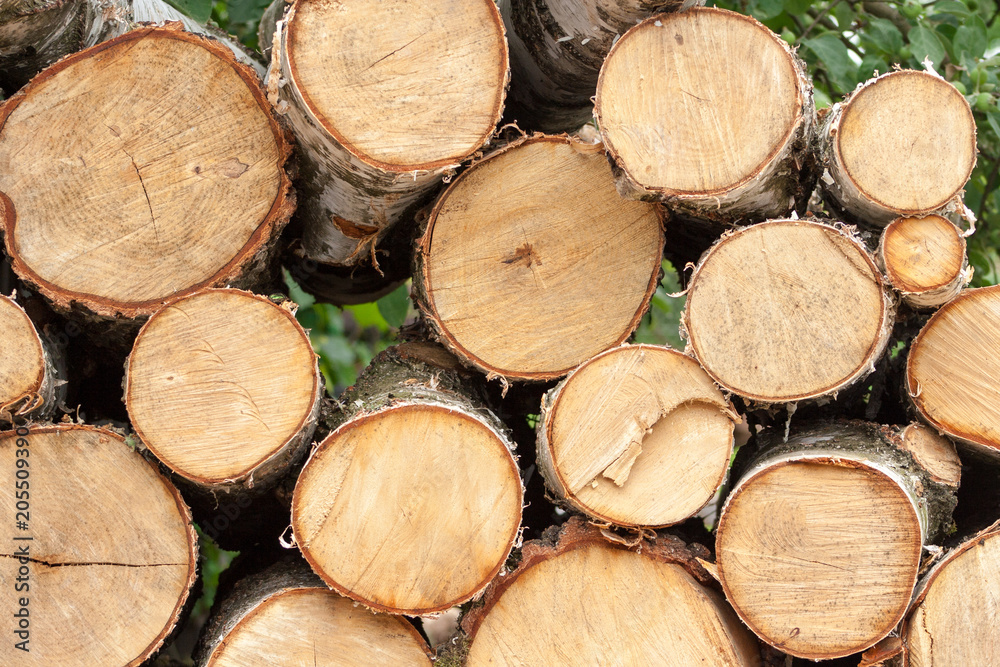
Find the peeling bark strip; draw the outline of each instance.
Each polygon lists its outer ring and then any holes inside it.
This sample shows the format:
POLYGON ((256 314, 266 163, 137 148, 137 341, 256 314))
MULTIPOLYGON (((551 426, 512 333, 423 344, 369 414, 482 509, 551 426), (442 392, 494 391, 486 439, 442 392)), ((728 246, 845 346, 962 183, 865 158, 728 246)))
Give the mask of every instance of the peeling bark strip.
MULTIPOLYGON (((138 666, 155 653, 181 624, 193 601, 188 594, 197 577, 198 544, 189 510, 176 489, 116 433, 87 426, 51 426, 0 432, 0 470, 14 472, 18 449, 30 449, 28 487, 31 514, 28 531, 17 531, 16 537, 31 537, 29 541, 7 542, 19 546, 27 545, 28 594, 32 640, 29 653, 15 649, 13 641, 0 642, 0 664, 46 667, 138 666)), ((0 486, 0 513, 14 521, 16 502, 14 482, 0 486)), ((15 570, 5 565, 0 568, 0 586, 13 592, 15 570)), ((0 549, 7 557, 9 546, 0 549)))
POLYGON ((953 665, 992 665, 1000 653, 1000 524, 995 524, 965 541, 952 551, 929 572, 920 583, 903 634, 907 650, 906 667, 943 667, 953 665))
POLYGON ((654 13, 678 10, 685 2, 679 0, 499 0, 510 45, 512 74, 506 116, 524 129, 552 133, 571 132, 593 119, 593 101, 600 69, 615 40, 638 22, 654 13))
POLYGON ((782 39, 750 17, 719 9, 695 8, 681 12, 655 16, 630 29, 612 48, 602 68, 597 88, 595 116, 615 169, 619 192, 630 198, 661 201, 684 214, 725 222, 755 220, 787 215, 812 192, 809 146, 816 122, 811 83, 800 60, 782 39))
POLYGON ((817 138, 818 160, 824 169, 820 184, 826 199, 837 211, 845 212, 853 219, 880 227, 901 216, 922 216, 930 213, 959 214, 963 213, 962 192, 976 162, 976 125, 968 102, 952 85, 936 74, 901 69, 862 83, 843 103, 835 104, 825 118, 817 138))
POLYGON ((56 348, 40 336, 24 311, 13 299, 0 295, 0 338, 4 351, 0 355, 0 423, 10 424, 15 419, 31 418, 46 419, 52 415, 56 407, 66 395, 65 380, 60 377, 65 375, 61 357, 56 348))
POLYGON ((352 389, 341 397, 341 411, 329 426, 339 425, 314 451, 297 481, 292 502, 292 526, 296 543, 315 571, 335 590, 375 610, 412 615, 435 613, 466 601, 481 591, 500 569, 518 535, 523 494, 518 470, 502 425, 472 397, 455 359, 435 345, 404 344, 379 354, 352 389))
POLYGON ((635 345, 611 349, 582 364, 544 397, 538 428, 538 467, 557 498, 598 520, 625 526, 660 527, 682 522, 709 503, 724 480, 733 451, 735 411, 694 359, 664 346, 635 345))
POLYGON ((722 387, 762 404, 816 399, 834 394, 869 374, 887 346, 896 310, 876 266, 861 242, 844 227, 805 220, 775 220, 743 228, 724 236, 706 254, 692 276, 683 320, 692 350, 705 369, 722 387))
POLYGON ((251 286, 272 278, 272 247, 295 205, 283 166, 291 149, 252 71, 235 61, 230 51, 212 41, 170 26, 136 30, 64 59, 43 72, 0 109, 0 220, 5 226, 5 244, 16 274, 39 290, 58 310, 88 319, 147 316, 171 298, 208 286, 251 286))
POLYGON ((666 534, 640 543, 634 550, 608 541, 599 529, 575 517, 560 527, 547 530, 542 540, 525 543, 518 569, 497 578, 483 596, 483 604, 470 609, 461 625, 470 638, 467 666, 526 664, 549 665, 691 665, 702 664, 723 667, 748 667, 762 664, 758 644, 713 587, 712 579, 695 559, 708 557, 707 550, 697 545, 688 547, 678 538, 666 534))
POLYGON ((270 7, 260 28, 261 44, 271 44, 272 58, 267 79, 269 98, 288 119, 295 132, 301 149, 299 218, 303 226, 303 250, 307 258, 334 267, 378 263, 376 245, 396 223, 411 224, 416 209, 425 204, 442 180, 489 141, 502 114, 504 92, 508 79, 508 53, 502 22, 493 0, 388 0, 374 4, 366 0, 296 0, 279 21, 280 9, 270 7))
POLYGON ((160 461, 205 494, 259 494, 278 482, 305 454, 317 422, 322 386, 317 357, 305 332, 288 309, 259 296, 233 289, 212 289, 175 300, 152 316, 139 332, 125 368, 125 402, 131 422, 141 440, 160 461))
POLYGON ((922 417, 936 429, 958 440, 975 452, 993 459, 1000 459, 1000 394, 995 387, 1000 371, 1000 285, 978 289, 965 290, 934 314, 911 344, 907 364, 907 382, 909 397, 922 417))
POLYGON ((401 667, 430 667, 433 653, 413 625, 398 617, 373 613, 328 588, 309 568, 303 560, 283 561, 237 582, 232 594, 219 604, 206 624, 195 652, 195 664, 201 667, 271 667, 275 665, 397 665, 401 667))
POLYGON ((615 190, 612 175, 600 144, 587 144, 572 138, 536 135, 501 148, 463 172, 437 201, 416 252, 413 296, 440 340, 464 360, 489 374, 517 380, 548 380, 559 378, 593 355, 623 342, 633 332, 648 307, 661 272, 663 237, 661 211, 653 204, 623 200, 615 190))
POLYGON ((763 640, 790 655, 816 660, 846 656, 868 648, 892 632, 904 615, 917 577, 923 545, 948 531, 953 524, 950 515, 956 504, 955 485, 942 483, 902 446, 902 437, 894 428, 859 422, 816 423, 793 431, 786 441, 783 431, 765 431, 757 436, 757 450, 727 499, 720 516, 716 543, 718 572, 727 597, 745 623, 763 640))
POLYGON ((915 308, 935 308, 955 297, 972 278, 972 271, 968 264, 965 239, 959 229, 948 219, 935 215, 917 218, 897 218, 884 229, 880 239, 877 258, 889 281, 906 303, 915 308))

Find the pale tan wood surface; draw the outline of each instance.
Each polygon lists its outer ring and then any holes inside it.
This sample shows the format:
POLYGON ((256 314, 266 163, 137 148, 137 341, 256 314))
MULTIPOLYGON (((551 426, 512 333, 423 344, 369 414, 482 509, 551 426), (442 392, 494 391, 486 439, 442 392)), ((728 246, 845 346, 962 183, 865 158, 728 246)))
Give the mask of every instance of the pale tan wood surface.
POLYGON ((538 463, 551 489, 574 507, 600 520, 630 526, 665 526, 684 520, 709 503, 728 471, 733 446, 735 411, 695 359, 665 347, 638 345, 615 348, 587 361, 547 396, 539 424, 538 463))
MULTIPOLYGON (((0 644, 0 662, 5 664, 78 667, 138 665, 160 645, 176 623, 195 579, 197 539, 188 510, 177 491, 117 434, 90 427, 34 427, 26 438, 30 452, 30 529, 16 534, 30 536, 30 574, 31 652, 16 651, 13 640, 0 644)), ((6 562, 0 572, 0 601, 13 612, 16 607, 14 545, 25 544, 9 540, 1 556, 6 562)), ((9 430, 0 435, 0 466, 14 472, 18 436, 9 430)), ((15 514, 14 483, 0 493, 0 507, 13 524, 15 514)))
POLYGON ((895 311, 885 292, 880 274, 861 243, 839 228, 810 221, 780 220, 746 227, 726 236, 709 251, 692 276, 684 318, 692 350, 707 372, 722 386, 742 396, 766 403, 814 398, 833 393, 870 372, 887 343, 895 311))
POLYGON ((966 243, 959 229, 948 219, 935 215, 918 218, 899 218, 888 225, 883 232, 879 248, 879 259, 891 284, 902 293, 904 300, 916 307, 936 307, 957 295, 972 276, 967 270, 966 243))
POLYGON ((21 307, 8 297, 0 295, 0 339, 3 349, 0 353, 0 421, 9 418, 9 413, 29 409, 36 403, 41 392, 45 373, 45 360, 42 345, 34 326, 21 307))
POLYGON ((6 231, 6 245, 16 271, 64 309, 73 300, 101 315, 148 315, 166 298, 198 286, 234 280, 286 221, 292 209, 283 163, 289 150, 252 71, 234 61, 231 51, 217 44, 174 28, 143 28, 61 60, 4 105, 0 117, 0 200, 6 231))
POLYGON ((654 291, 661 266, 663 235, 659 214, 652 204, 622 200, 615 190, 611 170, 600 147, 561 137, 535 137, 497 152, 463 173, 438 200, 419 248, 415 273, 417 299, 443 343, 465 360, 487 372, 511 378, 549 379, 561 376, 586 359, 625 340, 636 327, 654 291))
POLYGON ((958 456, 954 443, 926 425, 914 422, 902 429, 900 445, 905 450, 911 453, 917 462, 923 467, 938 481, 957 487, 960 482, 962 464, 958 456))

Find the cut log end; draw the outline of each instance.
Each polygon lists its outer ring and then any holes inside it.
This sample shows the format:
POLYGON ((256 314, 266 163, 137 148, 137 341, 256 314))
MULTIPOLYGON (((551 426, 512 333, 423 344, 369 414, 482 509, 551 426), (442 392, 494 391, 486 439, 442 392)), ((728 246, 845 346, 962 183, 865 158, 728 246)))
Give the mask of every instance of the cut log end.
POLYGON ((735 412, 695 360, 669 348, 641 345, 615 348, 583 364, 547 397, 539 425, 539 466, 554 493, 574 507, 599 520, 625 526, 661 527, 683 521, 709 503, 724 478, 732 455, 735 412))
MULTIPOLYGON (((178 492, 116 434, 91 427, 34 427, 25 435, 9 431, 0 434, 0 465, 11 471, 17 469, 18 451, 30 451, 30 517, 27 531, 18 533, 34 538, 29 542, 11 542, 3 560, 14 563, 16 544, 29 550, 21 566, 29 572, 31 637, 51 637, 59 641, 30 642, 30 653, 16 649, 14 640, 0 645, 0 663, 46 666, 138 665, 156 651, 178 623, 196 576, 197 539, 189 513, 178 492)), ((1 510, 14 521, 15 512, 14 484, 0 495, 1 510)), ((5 580, 13 592, 13 569, 6 568, 5 580)))
POLYGON ((386 170, 403 172, 459 163, 478 149, 492 133, 501 116, 508 69, 507 47, 499 12, 492 0, 395 0, 373 3, 354 0, 331 2, 299 0, 285 19, 288 36, 288 59, 294 85, 319 123, 358 158, 386 170))
POLYGON ((10 422, 15 415, 26 415, 41 407, 45 399, 43 387, 46 380, 46 362, 42 343, 34 326, 21 307, 8 297, 0 295, 0 339, 3 343, 4 350, 0 357, 0 423, 10 422))
POLYGON ((938 433, 928 426, 917 423, 910 423, 901 432, 900 448, 908 451, 921 466, 930 473, 934 480, 953 487, 958 487, 960 482, 962 465, 953 442, 938 433))
POLYGON ((750 226, 725 237, 710 250, 691 278, 684 318, 692 349, 707 372, 722 386, 742 396, 765 403, 805 400, 833 394, 871 371, 886 346, 893 321, 893 309, 875 265, 860 242, 838 228, 810 221, 782 220, 750 226))
POLYGON ((652 204, 622 200, 615 190, 611 171, 600 147, 563 137, 535 137, 500 150, 460 175, 437 203, 417 253, 415 296, 443 343, 468 362, 488 372, 514 379, 546 380, 561 377, 588 358, 623 341, 632 333, 648 306, 661 270, 663 239, 660 214, 652 204))
POLYGON ((176 300, 151 318, 140 332, 127 363, 125 400, 132 424, 143 441, 161 462, 183 477, 203 486, 242 482, 261 487, 284 472, 292 459, 303 453, 316 422, 321 390, 321 378, 310 340, 289 311, 264 298, 234 289, 213 289, 176 300))
POLYGON ((889 224, 883 232, 879 249, 879 259, 892 286, 901 293, 906 302, 917 308, 930 308, 940 306, 958 294, 970 277, 967 271, 966 242, 958 228, 947 219, 936 215, 919 218, 900 218, 889 224))
POLYGON ((0 211, 6 230, 6 247, 16 272, 64 310, 78 305, 105 317, 150 315, 166 298, 204 286, 238 281, 260 261, 263 250, 287 222, 294 204, 289 181, 282 167, 290 150, 252 70, 236 62, 231 52, 219 44, 172 27, 138 29, 57 62, 6 103, 0 112, 0 211))
POLYGON ((484 421, 447 403, 404 403, 347 421, 317 447, 297 482, 292 507, 292 524, 296 541, 315 571, 334 589, 376 610, 416 615, 438 612, 467 600, 484 588, 500 569, 516 538, 521 516, 522 490, 517 468, 503 438, 484 421))

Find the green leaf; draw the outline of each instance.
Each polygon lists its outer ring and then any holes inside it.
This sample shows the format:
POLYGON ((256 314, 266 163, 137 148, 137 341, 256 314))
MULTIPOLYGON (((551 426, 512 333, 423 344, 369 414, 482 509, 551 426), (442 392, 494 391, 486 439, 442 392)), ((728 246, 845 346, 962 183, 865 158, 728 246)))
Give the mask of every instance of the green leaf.
POLYGON ((988 45, 987 31, 984 21, 978 16, 972 16, 957 29, 953 42, 953 47, 956 54, 963 53, 974 59, 982 58, 988 45))
POLYGON ((805 40, 804 45, 815 54, 827 72, 833 84, 840 92, 845 93, 851 90, 855 84, 852 76, 856 71, 856 66, 849 56, 847 48, 835 34, 827 33, 814 38, 805 40))
POLYGON ((996 137, 1000 137, 1000 109, 994 108, 987 113, 987 120, 996 137))
POLYGON ((964 18, 970 16, 972 13, 966 5, 960 2, 950 1, 934 3, 933 10, 936 13, 952 14, 952 15, 964 18))
POLYGON ((795 16, 802 15, 814 5, 813 0, 784 0, 784 10, 789 14, 795 16))
POLYGON ((913 56, 918 62, 922 62, 926 57, 936 66, 940 65, 946 54, 945 49, 937 35, 934 31, 922 25, 918 25, 909 32, 909 39, 913 56))
POLYGON ((784 4, 783 0, 753 0, 750 7, 750 12, 759 20, 764 20, 772 18, 776 16, 782 12, 784 8, 784 4))
POLYGON ((384 332, 388 330, 390 326, 382 314, 377 303, 368 303, 364 304, 346 306, 344 309, 350 311, 361 328, 376 327, 380 332, 384 332))
POLYGON ((227 4, 227 9, 230 21, 234 23, 245 23, 259 21, 264 11, 270 3, 265 0, 230 0, 227 4))
POLYGON ((408 284, 404 284, 389 294, 383 297, 377 301, 378 310, 382 315, 390 326, 398 328, 404 323, 409 310, 408 284))
POLYGON ((861 64, 858 69, 858 73, 857 77, 858 81, 865 81, 875 76, 876 71, 880 74, 885 74, 888 70, 888 64, 882 57, 875 54, 867 54, 863 59, 861 64))
POLYGON ((869 20, 869 28, 864 34, 877 48, 888 55, 892 55, 898 53, 903 45, 903 37, 901 32, 888 20, 879 18, 873 18, 869 20))
POLYGON ((205 23, 211 16, 212 8, 212 4, 211 0, 167 0, 169 4, 188 16, 200 23, 205 23))

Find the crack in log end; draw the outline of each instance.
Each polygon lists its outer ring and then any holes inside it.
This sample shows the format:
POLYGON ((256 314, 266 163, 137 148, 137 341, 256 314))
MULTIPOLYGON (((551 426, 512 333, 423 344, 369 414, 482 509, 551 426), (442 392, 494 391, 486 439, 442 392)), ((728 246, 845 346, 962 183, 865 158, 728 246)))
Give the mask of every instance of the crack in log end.
MULTIPOLYGON (((613 481, 618 487, 622 487, 628 479, 631 469, 642 450, 640 443, 633 441, 628 446, 615 461, 610 464, 602 473, 603 476, 613 481)), ((651 433, 651 429, 646 429, 645 434, 651 433)))
POLYGON ((530 243, 526 242, 523 245, 519 246, 511 256, 501 260, 502 263, 510 265, 523 261, 525 263, 525 267, 530 269, 534 264, 541 266, 542 262, 530 243))
POLYGON ((92 566, 107 566, 132 568, 163 567, 182 566, 187 567, 188 563, 161 563, 139 564, 104 562, 92 562, 68 563, 50 562, 40 559, 28 556, 7 554, 0 554, 0 557, 18 560, 22 560, 52 568, 61 567, 92 566))

